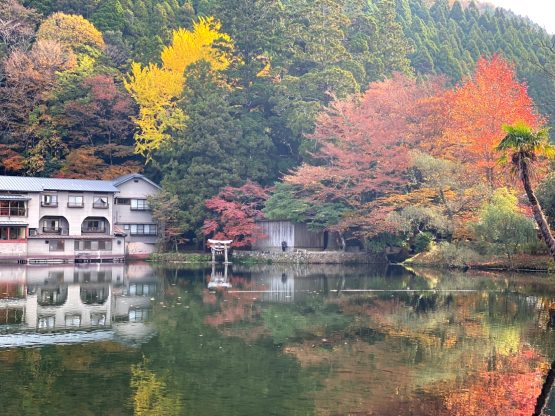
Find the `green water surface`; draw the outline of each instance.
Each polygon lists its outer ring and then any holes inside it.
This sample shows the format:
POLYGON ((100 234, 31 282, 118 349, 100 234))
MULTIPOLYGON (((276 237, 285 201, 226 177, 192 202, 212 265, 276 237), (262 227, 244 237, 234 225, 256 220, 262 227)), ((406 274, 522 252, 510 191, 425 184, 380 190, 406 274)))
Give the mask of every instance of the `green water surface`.
POLYGON ((141 264, 120 265, 56 266, 7 266, 0 268, 0 414, 5 415, 436 415, 521 415, 533 407, 546 369, 555 358, 555 333, 551 326, 550 308, 555 308, 555 277, 536 274, 459 273, 350 266, 240 266, 188 269, 170 269, 141 264))

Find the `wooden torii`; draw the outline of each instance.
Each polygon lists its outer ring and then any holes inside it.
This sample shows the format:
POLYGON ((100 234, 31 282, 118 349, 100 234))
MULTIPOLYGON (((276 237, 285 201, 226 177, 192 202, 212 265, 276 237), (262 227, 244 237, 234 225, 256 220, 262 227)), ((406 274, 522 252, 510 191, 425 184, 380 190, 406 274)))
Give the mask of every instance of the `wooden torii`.
POLYGON ((208 239, 208 245, 211 249, 212 255, 212 263, 216 263, 216 254, 224 254, 224 264, 230 264, 228 260, 228 251, 233 240, 216 240, 208 239))

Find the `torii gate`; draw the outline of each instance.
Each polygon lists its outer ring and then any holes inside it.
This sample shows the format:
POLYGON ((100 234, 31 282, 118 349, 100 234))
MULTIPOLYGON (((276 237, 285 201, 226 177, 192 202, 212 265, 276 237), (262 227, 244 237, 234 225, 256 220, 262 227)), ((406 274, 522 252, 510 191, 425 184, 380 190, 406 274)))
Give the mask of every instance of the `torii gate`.
POLYGON ((208 239, 208 245, 211 249, 212 255, 212 263, 216 263, 216 258, 215 258, 217 254, 224 254, 225 259, 224 264, 229 264, 228 259, 228 250, 233 240, 216 240, 208 239))

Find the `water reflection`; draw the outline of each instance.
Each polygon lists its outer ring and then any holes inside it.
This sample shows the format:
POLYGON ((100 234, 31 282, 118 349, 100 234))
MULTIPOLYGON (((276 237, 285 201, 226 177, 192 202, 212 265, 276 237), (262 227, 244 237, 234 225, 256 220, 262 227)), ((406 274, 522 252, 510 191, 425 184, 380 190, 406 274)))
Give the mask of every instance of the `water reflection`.
POLYGON ((159 285, 159 280, 150 266, 144 264, 114 265, 91 264, 76 266, 32 266, 4 267, 0 271, 0 348, 33 345, 88 341, 112 339, 132 344, 145 342, 154 335, 155 330, 148 322, 152 296, 156 296, 159 285))
POLYGON ((280 265, 183 268, 153 268, 147 265, 90 265, 86 267, 26 267, 0 268, 0 341, 5 348, 0 348, 0 401, 6 414, 54 414, 217 415, 349 415, 525 415, 540 390, 544 370, 555 357, 555 332, 550 326, 550 311, 555 301, 555 278, 547 276, 476 273, 450 273, 392 268, 377 269, 345 266, 290 266, 280 265))

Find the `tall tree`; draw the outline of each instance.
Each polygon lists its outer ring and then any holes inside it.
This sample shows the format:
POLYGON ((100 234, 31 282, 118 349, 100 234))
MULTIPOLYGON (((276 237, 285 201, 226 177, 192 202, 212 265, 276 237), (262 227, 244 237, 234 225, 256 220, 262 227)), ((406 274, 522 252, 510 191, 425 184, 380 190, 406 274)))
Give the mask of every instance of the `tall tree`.
POLYGON ((541 156, 551 158, 555 158, 555 147, 549 143, 549 136, 546 129, 535 130, 528 125, 521 123, 510 126, 508 125, 504 127, 507 134, 495 149, 504 153, 503 160, 511 163, 514 169, 518 174, 524 188, 533 212, 534 218, 537 223, 542 236, 548 247, 551 255, 555 261, 555 240, 532 187, 531 170, 534 162, 541 156))
POLYGON ((138 130, 136 137, 136 152, 150 159, 151 152, 159 148, 162 143, 170 138, 169 130, 183 128, 186 116, 176 105, 176 101, 182 95, 185 78, 185 71, 189 65, 201 61, 205 61, 209 63, 211 70, 221 70, 227 68, 230 62, 233 43, 228 35, 220 32, 220 23, 212 18, 200 19, 194 26, 192 31, 181 29, 174 31, 172 44, 163 49, 161 53, 162 66, 153 64, 143 67, 138 63, 132 63, 131 72, 125 82, 125 86, 139 106, 139 115, 136 119, 138 130))
POLYGON ((449 99, 451 103, 449 118, 450 122, 444 133, 444 144, 452 146, 451 154, 455 157, 464 160, 469 168, 474 170, 483 177, 486 183, 493 189, 498 185, 499 176, 496 175, 497 159, 495 147, 504 136, 503 125, 524 122, 534 127, 540 123, 541 118, 536 112, 533 101, 528 94, 526 85, 518 81, 513 66, 500 56, 496 55, 490 60, 482 58, 477 63, 475 73, 454 90, 449 99))

